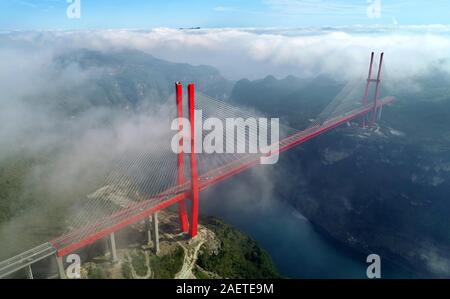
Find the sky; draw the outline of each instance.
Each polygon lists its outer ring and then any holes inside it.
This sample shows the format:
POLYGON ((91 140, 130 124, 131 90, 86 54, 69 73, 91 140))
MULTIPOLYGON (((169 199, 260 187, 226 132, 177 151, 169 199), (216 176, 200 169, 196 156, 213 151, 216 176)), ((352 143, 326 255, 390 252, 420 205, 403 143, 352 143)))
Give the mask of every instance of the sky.
POLYGON ((185 27, 221 28, 226 27, 285 27, 375 25, 410 25, 449 24, 450 1, 446 0, 425 1, 421 0, 268 0, 126 0, 1 0, 0 5, 0 30, 63 30, 86 29, 146 29, 162 27, 176 28, 185 27), (75 1, 80 3, 80 10, 71 10, 72 14, 67 14, 68 7, 74 8, 75 1))

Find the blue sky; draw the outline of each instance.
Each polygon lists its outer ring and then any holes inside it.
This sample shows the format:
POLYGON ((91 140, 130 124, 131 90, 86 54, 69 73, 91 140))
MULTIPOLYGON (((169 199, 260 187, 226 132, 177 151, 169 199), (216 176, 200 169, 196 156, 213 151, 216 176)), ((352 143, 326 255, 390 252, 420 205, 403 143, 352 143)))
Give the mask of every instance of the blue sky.
POLYGON ((287 27, 365 25, 377 24, 388 25, 392 24, 409 25, 444 24, 450 23, 450 1, 446 0, 425 1, 421 0, 263 0, 79 0, 81 4, 81 19, 71 19, 67 17, 66 11, 70 1, 78 0, 2 0, 0 4, 0 30, 57 29, 99 29, 134 28, 145 29, 157 27, 185 27, 198 26, 210 28, 215 27, 287 27), (367 14, 367 7, 375 1, 381 1, 381 15, 376 18, 369 18, 367 14))

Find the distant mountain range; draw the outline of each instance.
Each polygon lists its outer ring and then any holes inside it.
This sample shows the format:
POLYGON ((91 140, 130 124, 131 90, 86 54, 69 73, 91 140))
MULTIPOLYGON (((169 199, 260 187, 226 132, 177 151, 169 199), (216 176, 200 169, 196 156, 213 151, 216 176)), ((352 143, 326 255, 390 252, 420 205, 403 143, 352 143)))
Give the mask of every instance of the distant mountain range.
POLYGON ((237 82, 234 87, 231 96, 230 101, 240 105, 248 106, 259 109, 269 116, 279 118, 289 122, 294 128, 305 128, 309 123, 309 119, 317 117, 342 88, 344 84, 335 81, 325 76, 320 76, 313 79, 301 79, 291 76, 278 80, 272 76, 268 76, 260 80, 251 81, 244 79, 237 82))
POLYGON ((174 83, 179 81, 185 84, 196 83, 198 89, 216 98, 222 99, 228 97, 233 87, 233 82, 223 78, 217 70, 208 66, 195 66, 179 63, 173 63, 158 59, 148 54, 137 51, 126 51, 107 53, 83 49, 61 54, 55 58, 56 69, 64 70, 76 67, 92 76, 80 84, 69 84, 64 90, 53 93, 51 89, 45 98, 56 98, 61 110, 73 113, 81 112, 93 106, 103 106, 123 108, 134 110, 138 110, 147 105, 164 102, 174 91, 174 83))

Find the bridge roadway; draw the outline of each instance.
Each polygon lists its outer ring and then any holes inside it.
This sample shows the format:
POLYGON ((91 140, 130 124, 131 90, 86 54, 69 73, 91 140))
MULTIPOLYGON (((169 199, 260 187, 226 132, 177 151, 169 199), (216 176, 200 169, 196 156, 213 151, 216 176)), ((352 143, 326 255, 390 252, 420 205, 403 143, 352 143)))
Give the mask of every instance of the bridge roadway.
POLYGON ((41 245, 22 253, 4 261, 0 263, 0 278, 4 277, 23 269, 27 269, 27 275, 32 279, 32 273, 29 267, 33 264, 46 258, 52 255, 56 254, 57 250, 49 243, 46 243, 41 245))
MULTIPOLYGON (((44 244, 36 247, 14 257, 0 263, 0 278, 7 276, 20 270, 28 267, 28 274, 32 275, 30 267, 33 264, 54 254, 58 257, 62 257, 117 231, 154 213, 189 197, 189 191, 190 181, 187 181, 185 184, 175 187, 145 201, 118 212, 112 215, 107 219, 86 227, 79 231, 75 231, 44 244)), ((361 117, 372 112, 375 107, 371 104, 360 107, 342 115, 333 118, 326 121, 321 125, 314 126, 285 138, 279 142, 278 153, 286 151, 315 137, 350 121, 361 117)), ((261 156, 249 155, 212 171, 199 176, 200 191, 204 190, 213 185, 248 169, 255 165, 259 164, 261 156)), ((385 97, 377 102, 376 109, 393 102, 394 97, 385 97)))

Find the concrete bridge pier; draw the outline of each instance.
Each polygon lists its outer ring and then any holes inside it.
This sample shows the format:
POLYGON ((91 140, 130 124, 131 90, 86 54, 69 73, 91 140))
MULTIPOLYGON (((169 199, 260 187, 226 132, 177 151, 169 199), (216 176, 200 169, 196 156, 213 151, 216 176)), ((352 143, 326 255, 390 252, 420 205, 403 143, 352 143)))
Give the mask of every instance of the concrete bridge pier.
POLYGON ((152 215, 153 233, 153 242, 155 254, 158 254, 160 249, 159 244, 159 233, 158 226, 159 228, 158 216, 158 212, 156 212, 152 215))
POLYGON ((59 256, 55 255, 56 257, 58 272, 60 280, 61 279, 67 279, 64 267, 63 258, 59 256))
POLYGON ((118 260, 116 247, 115 234, 114 232, 110 234, 109 246, 110 248, 111 261, 112 263, 116 263, 118 260))
POLYGON ((30 265, 26 267, 26 274, 28 279, 34 279, 32 270, 31 265, 30 265))
POLYGON ((145 218, 145 223, 146 239, 145 238, 146 242, 147 245, 151 244, 152 240, 151 220, 151 216, 149 216, 145 218))

